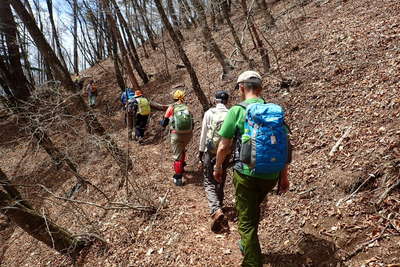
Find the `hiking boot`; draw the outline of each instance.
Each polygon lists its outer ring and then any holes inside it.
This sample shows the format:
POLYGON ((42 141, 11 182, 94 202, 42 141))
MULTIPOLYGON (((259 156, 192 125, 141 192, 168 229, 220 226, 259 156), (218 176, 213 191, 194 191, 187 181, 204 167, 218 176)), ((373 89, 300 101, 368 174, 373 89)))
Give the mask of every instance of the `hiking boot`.
POLYGON ((212 232, 216 233, 220 233, 224 228, 223 221, 224 223, 225 218, 224 214, 222 210, 223 209, 218 209, 211 215, 212 221, 211 228, 212 232))
POLYGON ((173 181, 176 186, 183 186, 183 182, 182 175, 175 174, 173 177, 173 181))

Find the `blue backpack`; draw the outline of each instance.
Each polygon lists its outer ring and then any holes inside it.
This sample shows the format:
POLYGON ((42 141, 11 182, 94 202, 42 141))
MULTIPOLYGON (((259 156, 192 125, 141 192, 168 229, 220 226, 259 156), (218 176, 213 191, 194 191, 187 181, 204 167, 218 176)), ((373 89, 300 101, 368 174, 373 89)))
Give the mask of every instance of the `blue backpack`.
POLYGON ((239 156, 240 162, 248 165, 248 166, 254 174, 260 174, 275 173, 281 171, 287 163, 288 159, 288 140, 286 124, 284 122, 284 112, 281 106, 271 103, 254 103, 250 104, 243 102, 238 105, 246 109, 244 132, 241 138, 241 144, 239 156))
POLYGON ((123 105, 127 104, 128 100, 133 99, 135 95, 131 90, 126 89, 121 95, 121 101, 123 105))

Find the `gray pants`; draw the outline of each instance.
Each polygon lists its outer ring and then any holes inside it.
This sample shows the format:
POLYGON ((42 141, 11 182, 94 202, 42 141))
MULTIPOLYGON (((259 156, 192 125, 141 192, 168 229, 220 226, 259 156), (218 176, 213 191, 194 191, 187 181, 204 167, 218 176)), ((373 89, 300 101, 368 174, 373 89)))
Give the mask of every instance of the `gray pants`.
POLYGON ((210 214, 212 214, 219 209, 222 209, 223 205, 224 195, 224 186, 227 174, 226 171, 229 159, 226 160, 223 165, 222 183, 218 183, 213 176, 213 171, 216 160, 215 154, 213 154, 206 152, 203 156, 203 164, 204 182, 204 186, 207 197, 210 210, 210 214))

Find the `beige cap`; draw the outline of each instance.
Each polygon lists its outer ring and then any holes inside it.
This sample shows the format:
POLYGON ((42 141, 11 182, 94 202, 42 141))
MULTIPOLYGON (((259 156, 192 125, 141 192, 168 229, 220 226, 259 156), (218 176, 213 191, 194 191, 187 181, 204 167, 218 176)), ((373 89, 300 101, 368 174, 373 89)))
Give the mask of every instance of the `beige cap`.
POLYGON ((262 81, 261 75, 257 72, 253 71, 246 71, 242 73, 241 73, 238 78, 237 80, 237 84, 240 83, 246 82, 253 83, 261 83, 262 81))

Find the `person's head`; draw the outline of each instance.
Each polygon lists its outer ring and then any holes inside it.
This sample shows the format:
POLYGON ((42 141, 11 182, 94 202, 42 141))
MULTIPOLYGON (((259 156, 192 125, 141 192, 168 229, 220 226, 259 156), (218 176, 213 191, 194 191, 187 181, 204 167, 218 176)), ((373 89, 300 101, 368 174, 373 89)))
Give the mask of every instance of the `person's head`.
POLYGON ((229 99, 229 95, 226 91, 222 90, 220 90, 215 92, 215 103, 221 103, 225 105, 226 105, 229 99))
POLYGON ((247 96, 259 96, 261 95, 262 85, 262 80, 261 76, 258 72, 252 71, 245 71, 239 75, 238 80, 237 78, 236 88, 240 91, 240 95, 242 99, 246 99, 247 96))
POLYGON ((135 93, 135 97, 138 97, 143 96, 143 92, 140 90, 136 90, 135 93))
POLYGON ((181 90, 177 89, 179 90, 177 90, 172 93, 172 97, 174 101, 179 101, 183 102, 185 97, 185 91, 181 90))

